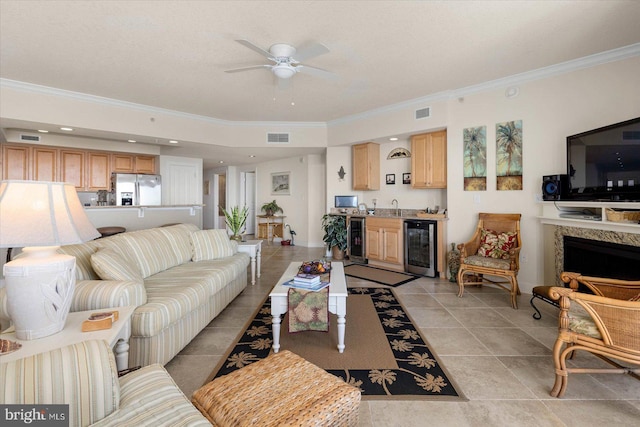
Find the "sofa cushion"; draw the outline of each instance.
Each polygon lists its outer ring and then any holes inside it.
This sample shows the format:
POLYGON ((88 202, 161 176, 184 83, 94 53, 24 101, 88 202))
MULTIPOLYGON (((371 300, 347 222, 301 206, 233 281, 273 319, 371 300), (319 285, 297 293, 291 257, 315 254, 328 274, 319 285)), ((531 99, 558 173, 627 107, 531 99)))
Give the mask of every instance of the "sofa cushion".
POLYGON ((91 255, 91 263, 94 269, 101 279, 106 280, 133 281, 143 283, 143 278, 140 272, 134 264, 122 256, 114 250, 109 248, 103 248, 91 255))
POLYGON ((76 278, 78 281, 83 280, 95 280, 100 278, 97 273, 93 269, 91 263, 91 255, 96 252, 100 245, 99 241, 90 241, 83 244, 61 246, 58 250, 59 253, 70 255, 76 257, 76 278))
POLYGON ((145 286, 147 294, 147 304, 137 308, 133 315, 132 328, 132 336, 153 336, 158 334, 164 329, 208 302, 217 293, 224 289, 229 283, 242 274, 247 274, 246 270, 250 260, 248 255, 244 253, 238 253, 233 256, 222 259, 199 262, 192 262, 178 266, 145 279, 145 286))
POLYGON ((195 262, 199 261, 219 259, 233 255, 234 249, 230 241, 229 236, 225 229, 212 229, 208 230, 201 230, 191 233, 192 251, 192 260, 195 262))
POLYGON ((517 237, 515 232, 509 232, 499 233, 493 230, 481 229, 481 238, 480 247, 478 250, 477 255, 485 257, 500 259, 509 259, 509 250, 515 247, 517 243, 517 237))
POLYGON ((503 270, 510 270, 510 260, 500 259, 489 257, 474 255, 473 256, 465 257, 464 262, 465 264, 478 266, 480 267, 495 268, 503 270))
POLYGON ((120 404, 120 387, 114 355, 106 341, 98 340, 89 340, 6 363, 0 363, 0 377, 4 379, 0 384, 0 401, 4 404, 69 404, 69 426, 87 426, 103 418, 116 411, 120 404))

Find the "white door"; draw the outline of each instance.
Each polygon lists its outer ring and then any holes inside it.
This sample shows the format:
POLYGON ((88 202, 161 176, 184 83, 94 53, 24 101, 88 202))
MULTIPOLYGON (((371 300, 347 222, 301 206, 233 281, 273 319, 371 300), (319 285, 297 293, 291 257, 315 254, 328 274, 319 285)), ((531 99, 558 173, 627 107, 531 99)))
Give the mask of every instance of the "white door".
POLYGON ((255 202, 255 172, 245 172, 244 175, 244 186, 243 205, 248 207, 248 216, 246 224, 246 234, 256 234, 256 230, 255 221, 256 217, 255 202))

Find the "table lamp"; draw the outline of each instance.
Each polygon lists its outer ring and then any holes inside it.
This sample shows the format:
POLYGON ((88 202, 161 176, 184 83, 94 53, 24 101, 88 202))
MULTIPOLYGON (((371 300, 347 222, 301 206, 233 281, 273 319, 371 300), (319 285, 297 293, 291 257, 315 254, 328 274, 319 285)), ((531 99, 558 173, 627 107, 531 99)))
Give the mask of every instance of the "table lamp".
POLYGON ((10 180, 0 182, 0 248, 23 247, 23 255, 5 264, 3 270, 5 278, 7 301, 7 310, 13 322, 17 339, 30 340, 53 335, 64 328, 74 292, 76 277, 75 257, 55 252, 62 245, 82 243, 100 236, 86 215, 73 185, 59 182, 25 181, 10 180))

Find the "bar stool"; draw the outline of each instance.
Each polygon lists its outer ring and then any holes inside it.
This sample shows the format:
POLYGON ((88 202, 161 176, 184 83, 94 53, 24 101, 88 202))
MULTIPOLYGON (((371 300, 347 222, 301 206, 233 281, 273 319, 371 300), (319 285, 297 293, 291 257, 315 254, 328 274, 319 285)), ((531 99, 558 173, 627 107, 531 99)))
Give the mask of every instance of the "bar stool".
POLYGON ((108 227, 103 227, 97 228, 97 231, 101 234, 100 238, 102 238, 122 233, 126 232, 126 228, 118 226, 106 226, 108 227))

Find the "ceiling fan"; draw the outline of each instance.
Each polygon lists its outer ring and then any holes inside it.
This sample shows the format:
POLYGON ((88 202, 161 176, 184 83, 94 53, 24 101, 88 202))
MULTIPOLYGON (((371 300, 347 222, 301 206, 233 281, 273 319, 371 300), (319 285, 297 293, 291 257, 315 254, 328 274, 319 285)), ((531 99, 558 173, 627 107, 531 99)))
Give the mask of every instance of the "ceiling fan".
POLYGON ((307 73, 319 77, 331 79, 336 77, 334 73, 323 69, 302 64, 303 61, 328 53, 329 49, 323 45, 318 43, 310 43, 298 49, 291 45, 282 43, 274 44, 267 51, 259 47, 247 40, 235 40, 239 43, 255 51, 274 63, 273 65, 269 64, 258 65, 227 70, 224 72, 232 73, 264 68, 269 69, 278 78, 278 82, 281 86, 286 83, 292 76, 299 72, 307 73))

